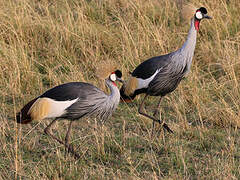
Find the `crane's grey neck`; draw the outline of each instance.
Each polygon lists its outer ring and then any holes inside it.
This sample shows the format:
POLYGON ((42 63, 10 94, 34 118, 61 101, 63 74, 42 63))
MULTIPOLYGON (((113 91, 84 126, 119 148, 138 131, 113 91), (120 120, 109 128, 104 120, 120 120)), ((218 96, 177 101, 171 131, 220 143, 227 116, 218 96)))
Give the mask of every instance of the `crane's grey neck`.
POLYGON ((191 24, 186 41, 185 42, 182 47, 173 53, 173 61, 175 69, 181 69, 182 72, 183 70, 185 75, 189 73, 192 62, 193 57, 196 44, 197 32, 194 24, 195 22, 194 17, 191 21, 191 24))
POLYGON ((195 50, 196 42, 197 34, 197 30, 195 28, 195 24, 194 26, 195 20, 193 17, 191 20, 191 26, 188 33, 187 39, 183 45, 179 50, 182 54, 188 53, 186 54, 191 53, 188 55, 193 56, 194 50, 195 50))
POLYGON ((107 79, 106 81, 106 85, 109 87, 110 91, 110 95, 108 97, 107 95, 107 99, 106 102, 108 107, 112 107, 109 109, 115 110, 117 107, 119 103, 120 99, 120 93, 118 88, 111 80, 107 79))
POLYGON ((106 78, 106 82, 105 80, 106 84, 110 90, 110 95, 108 96, 113 97, 114 97, 118 98, 118 94, 119 96, 119 100, 120 98, 120 93, 118 87, 114 84, 113 83, 111 80, 107 79, 106 78))

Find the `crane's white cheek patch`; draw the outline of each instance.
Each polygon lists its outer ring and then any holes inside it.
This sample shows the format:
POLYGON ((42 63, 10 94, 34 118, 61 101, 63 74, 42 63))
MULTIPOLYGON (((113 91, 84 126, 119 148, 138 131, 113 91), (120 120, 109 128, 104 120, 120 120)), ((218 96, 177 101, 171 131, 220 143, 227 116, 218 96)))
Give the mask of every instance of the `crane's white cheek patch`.
POLYGON ((29 110, 28 113, 29 114, 31 115, 32 120, 37 121, 39 121, 46 118, 55 118, 60 116, 64 114, 66 109, 78 100, 78 98, 74 99, 75 100, 63 101, 56 101, 52 99, 48 98, 38 98, 29 110))
POLYGON ((116 81, 116 74, 112 74, 111 73, 110 78, 112 81, 116 81))
POLYGON ((146 79, 137 78, 138 80, 138 85, 137 89, 147 88, 149 84, 154 78, 160 70, 159 68, 152 76, 146 79))
POLYGON ((197 12, 196 13, 196 18, 200 20, 204 17, 203 16, 201 12, 199 11, 197 12))

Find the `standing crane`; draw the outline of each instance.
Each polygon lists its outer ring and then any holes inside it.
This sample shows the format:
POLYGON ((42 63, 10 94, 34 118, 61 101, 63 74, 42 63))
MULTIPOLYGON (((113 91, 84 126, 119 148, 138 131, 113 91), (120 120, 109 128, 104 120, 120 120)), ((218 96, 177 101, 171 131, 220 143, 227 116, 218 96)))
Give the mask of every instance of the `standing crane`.
MULTIPOLYGON (((153 120, 153 128, 155 122, 162 124, 161 120, 157 119, 155 116, 159 113, 160 105, 162 99, 166 94, 170 93, 175 90, 182 79, 190 70, 196 44, 197 32, 199 31, 200 23, 201 19, 211 19, 211 17, 207 15, 207 9, 202 7, 194 11, 194 15, 191 20, 191 24, 190 29, 188 33, 187 39, 181 48, 175 51, 168 54, 150 58, 142 63, 136 67, 136 69, 132 72, 130 77, 126 83, 124 83, 120 90, 121 97, 125 102, 130 101, 134 99, 136 95, 144 93, 145 95, 139 107, 138 111, 140 114, 153 120), (144 103, 148 96, 160 96, 157 106, 154 112, 153 117, 143 112, 144 103)), ((166 123, 163 123, 163 127, 169 132, 173 133, 173 131, 168 127, 166 123)))
POLYGON ((73 121, 74 121, 87 116, 92 116, 96 117, 100 119, 102 123, 111 116, 117 107, 119 103, 120 99, 120 93, 115 81, 121 81, 122 74, 120 70, 116 70, 109 75, 109 77, 104 81, 110 90, 110 96, 98 88, 91 84, 83 82, 73 82, 62 84, 51 89, 50 89, 38 97, 32 100, 24 106, 21 110, 16 116, 17 123, 25 124, 29 123, 33 121, 41 121, 45 119, 52 118, 54 119, 44 130, 45 133, 65 146, 74 156, 78 158, 78 154, 74 152, 73 148, 69 144, 69 137, 71 130, 73 121), (60 119, 66 119, 71 120, 66 134, 65 143, 50 133, 51 127, 60 119))

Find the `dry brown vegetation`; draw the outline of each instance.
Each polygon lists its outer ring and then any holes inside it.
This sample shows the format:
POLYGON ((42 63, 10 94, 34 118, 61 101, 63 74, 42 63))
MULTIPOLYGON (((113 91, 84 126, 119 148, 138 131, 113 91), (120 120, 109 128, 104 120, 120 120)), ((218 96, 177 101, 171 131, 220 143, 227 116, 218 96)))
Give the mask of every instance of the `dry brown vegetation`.
MULTIPOLYGON (((43 129, 50 121, 24 126, 16 125, 14 114, 27 102, 52 87, 65 82, 76 81, 86 81, 102 87, 102 83, 95 75, 96 64, 103 60, 114 61, 123 72, 124 77, 145 59, 175 50, 181 46, 185 40, 189 27, 189 22, 185 22, 180 16, 181 0, 162 1, 158 0, 133 1, 121 0, 84 1, 76 0, 65 1, 31 0, 0 1, 0 123, 0 179, 162 179, 240 179, 240 145, 239 136, 240 92, 239 88, 240 72, 240 25, 239 16, 240 2, 235 0, 190 1, 197 7, 202 6, 206 7, 213 18, 211 21, 203 21, 200 28, 191 73, 180 84, 176 91, 169 95, 164 99, 161 111, 161 116, 175 132, 174 136, 161 131, 155 137, 151 137, 151 122, 136 113, 141 96, 131 104, 120 104, 118 110, 102 129, 91 119, 82 119, 74 124, 72 140, 82 158, 76 161, 69 155, 65 155, 63 147, 43 133, 43 129)), ((64 137, 68 122, 62 121, 56 125, 54 132, 59 137, 64 137)), ((153 97, 148 100, 146 110, 151 112, 158 99, 153 97)))

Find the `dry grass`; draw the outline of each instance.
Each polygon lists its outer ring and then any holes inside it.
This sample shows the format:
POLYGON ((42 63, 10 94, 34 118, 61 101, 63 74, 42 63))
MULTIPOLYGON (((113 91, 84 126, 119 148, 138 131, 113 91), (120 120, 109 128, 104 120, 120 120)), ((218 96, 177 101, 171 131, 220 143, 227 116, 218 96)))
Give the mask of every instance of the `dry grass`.
MULTIPOLYGON (((44 128, 50 121, 24 126, 18 126, 14 121, 14 114, 26 103, 49 88, 62 83, 72 81, 87 81, 99 86, 103 83, 97 79, 95 74, 96 64, 104 60, 109 60, 115 63, 123 72, 124 77, 145 59, 175 50, 182 45, 185 40, 189 26, 180 16, 181 0, 162 1, 154 0, 139 1, 115 0, 91 1, 49 1, 45 0, 37 1, 27 0, 17 1, 12 0, 0 2, 0 116, 1 123, 0 128, 1 135, 0 142, 0 179, 153 179, 240 179, 240 145, 239 136, 240 92, 239 88, 240 72, 240 30, 239 13, 240 5, 237 0, 190 1, 196 6, 205 6, 213 19, 209 21, 203 21, 200 28, 191 73, 181 83, 175 92, 165 98, 162 107, 162 117, 175 132, 174 136, 161 132, 157 137, 151 138, 151 122, 136 113, 140 97, 132 105, 121 104, 111 120, 102 128, 95 128, 95 120, 83 119, 74 124, 73 140, 74 146, 79 146, 78 151, 82 158, 76 161, 70 156, 64 156, 64 148, 50 138, 42 134, 44 128)), ((62 121, 56 125, 54 133, 63 138, 68 122, 62 121)), ((156 103, 158 98, 150 98, 147 104, 147 110, 151 111, 156 103)))

